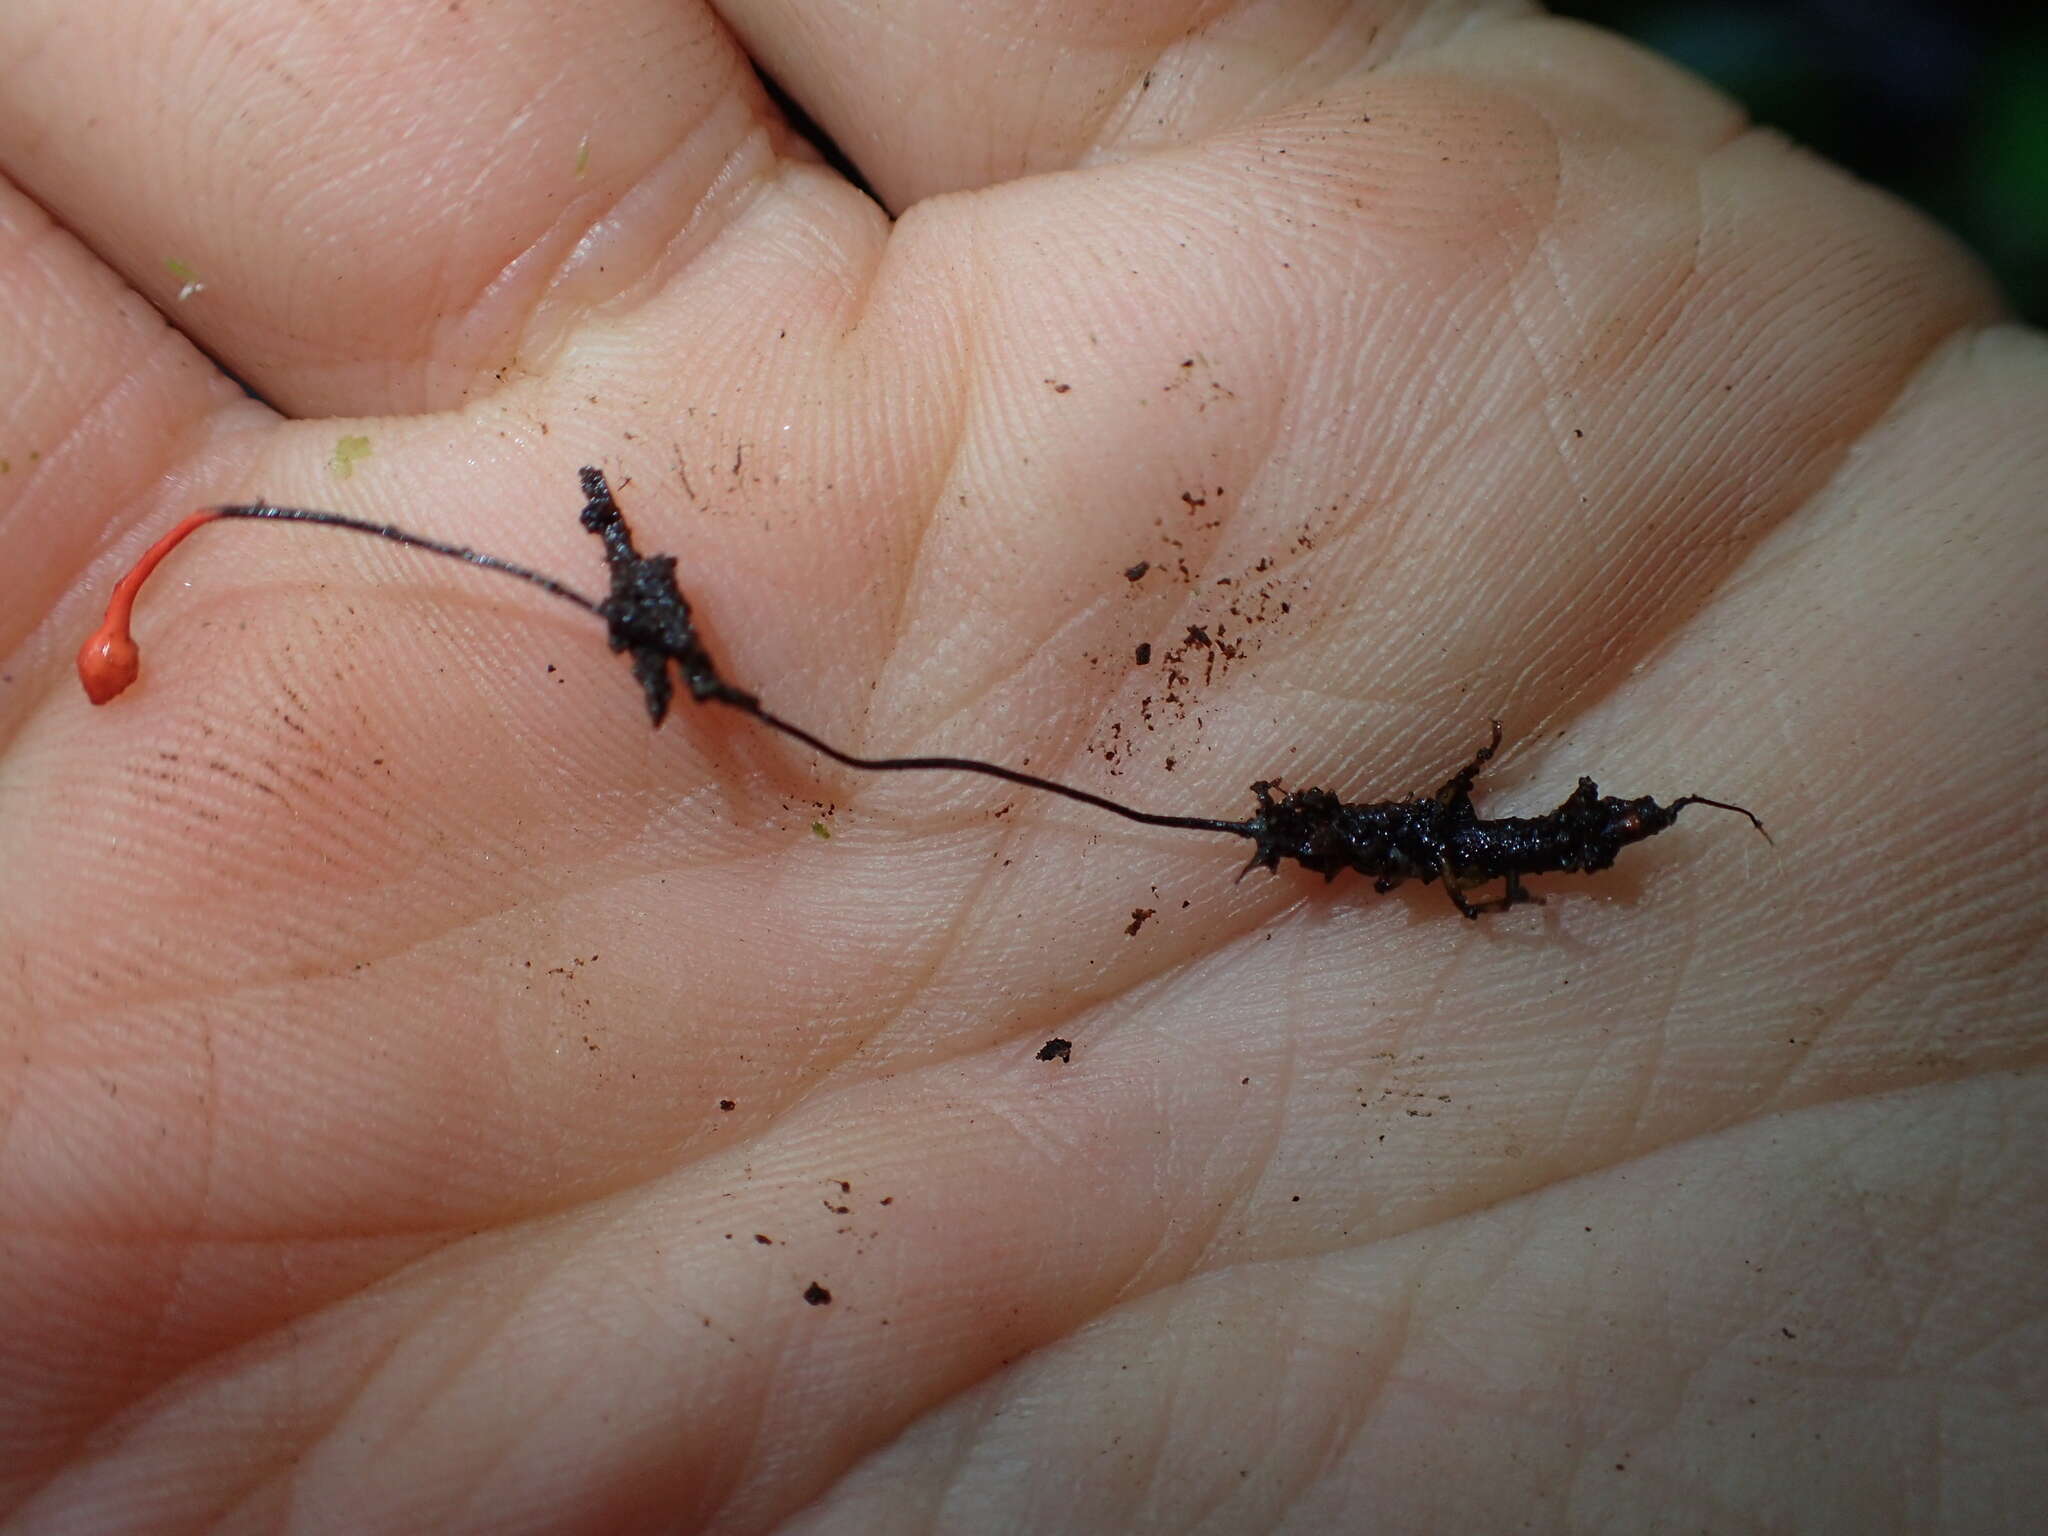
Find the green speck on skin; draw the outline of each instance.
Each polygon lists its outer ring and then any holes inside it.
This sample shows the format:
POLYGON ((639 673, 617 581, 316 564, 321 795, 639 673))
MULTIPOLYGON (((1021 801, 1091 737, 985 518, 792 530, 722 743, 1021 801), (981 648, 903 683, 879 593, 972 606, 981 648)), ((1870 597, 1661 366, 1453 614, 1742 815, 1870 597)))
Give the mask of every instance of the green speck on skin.
POLYGON ((11 462, 4 457, 0 457, 0 474, 5 474, 11 472, 11 462))
POLYGON ((336 478, 345 480, 351 477, 356 463, 371 456, 372 450, 369 437, 361 435, 344 435, 338 439, 329 467, 336 478))
POLYGON ((586 174, 590 159, 590 137, 586 134, 579 142, 575 163, 575 175, 580 178, 586 174))
POLYGON ((821 821, 813 821, 810 827, 814 835, 821 839, 828 840, 833 836, 831 829, 821 821))
POLYGON ((165 258, 164 265, 171 276, 181 284, 176 298, 182 302, 204 291, 205 285, 191 266, 178 258, 165 258))

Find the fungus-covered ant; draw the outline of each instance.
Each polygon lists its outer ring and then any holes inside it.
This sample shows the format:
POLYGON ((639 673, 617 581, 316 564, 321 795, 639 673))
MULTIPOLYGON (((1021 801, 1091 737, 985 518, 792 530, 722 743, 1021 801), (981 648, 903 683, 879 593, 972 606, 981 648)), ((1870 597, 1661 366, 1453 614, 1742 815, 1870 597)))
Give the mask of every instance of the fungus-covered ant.
POLYGON ((1471 802, 1472 785, 1502 739, 1498 720, 1488 744, 1434 794, 1401 801, 1346 803, 1327 789, 1303 789, 1276 797, 1270 780, 1251 786, 1259 808, 1244 821, 1151 813, 1030 773, 975 759, 946 756, 868 758, 842 751, 767 709, 754 695, 725 682, 697 633, 670 555, 641 556, 600 470, 582 469, 583 526, 602 540, 611 580, 609 596, 595 601, 553 578, 497 557, 339 513, 257 504, 208 507, 192 514, 149 550, 116 586, 103 624, 78 653, 78 673, 91 702, 104 705, 137 678, 140 654, 129 630, 133 605, 141 585, 171 550, 200 526, 226 518, 317 524, 365 533, 518 578, 605 621, 612 650, 628 654, 654 727, 666 720, 677 673, 695 701, 727 705, 847 767, 868 771, 948 771, 980 774, 1070 799, 1140 824, 1249 838, 1255 850, 1241 874, 1290 859, 1331 879, 1346 868, 1372 879, 1382 894, 1408 880, 1438 881, 1463 917, 1539 900, 1521 884, 1532 873, 1601 871, 1613 864, 1621 848, 1667 829, 1687 805, 1706 805, 1743 815, 1768 839, 1761 820, 1741 806, 1689 793, 1664 806, 1652 798, 1603 796, 1589 777, 1556 809, 1537 817, 1480 818, 1471 802), (1463 893, 1498 878, 1506 883, 1500 897, 1474 904, 1463 893))

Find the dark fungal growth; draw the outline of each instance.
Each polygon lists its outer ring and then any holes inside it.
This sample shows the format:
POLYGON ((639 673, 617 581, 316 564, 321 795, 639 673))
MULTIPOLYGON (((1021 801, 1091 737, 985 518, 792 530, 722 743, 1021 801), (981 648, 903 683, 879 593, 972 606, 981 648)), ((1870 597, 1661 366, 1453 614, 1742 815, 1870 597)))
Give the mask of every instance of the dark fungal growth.
POLYGON ((580 519, 583 527, 602 539, 612 585, 608 597, 593 608, 607 623, 609 645, 615 653, 629 653, 654 727, 662 726, 672 699, 671 662, 696 701, 716 700, 748 711, 759 708, 754 697, 725 684, 694 629, 690 609, 676 582, 674 556, 641 556, 601 471, 587 466, 579 472, 585 503, 580 519))
MULTIPOLYGON (((1497 720, 1489 744, 1434 794, 1399 801, 1349 802, 1319 787, 1276 795, 1272 780, 1254 783, 1257 811, 1243 821, 1149 812, 1038 775, 975 759, 946 756, 868 758, 845 752, 768 710, 757 697, 725 681, 695 628, 690 607, 676 581, 674 556, 641 554, 600 469, 582 469, 583 526, 601 540, 610 578, 609 594, 597 601, 548 576, 500 558, 342 514, 258 503, 204 508, 188 517, 150 549, 117 585, 103 623, 78 652, 79 677, 93 704, 107 703, 135 680, 140 654, 129 632, 133 605, 143 581, 182 540, 208 522, 237 519, 323 525, 361 532, 520 579, 603 620, 612 651, 628 654, 653 726, 660 728, 670 709, 677 674, 693 700, 732 708, 844 766, 867 771, 971 772, 1053 794, 1143 825, 1244 837, 1255 847, 1242 873, 1292 860, 1330 880, 1347 869, 1373 880, 1375 892, 1386 893, 1406 881, 1439 882, 1464 917, 1540 900, 1521 883, 1529 874, 1600 871, 1614 864, 1620 848, 1665 831, 1688 805, 1706 805, 1744 816, 1768 839, 1760 820, 1741 806, 1690 793, 1661 806, 1654 798, 1603 796, 1589 777, 1557 808, 1538 817, 1481 818, 1470 800, 1478 772, 1495 754, 1502 734, 1497 720), (1476 904, 1463 893, 1494 880, 1505 882, 1501 895, 1476 904)), ((1191 626, 1189 640, 1207 647, 1212 637, 1191 626)), ((1127 930, 1134 935, 1151 912, 1142 911, 1127 930)))
POLYGON ((1409 879, 1440 882, 1464 917, 1540 900, 1522 885, 1523 876, 1540 873, 1601 871, 1613 865, 1621 848, 1671 827, 1685 806, 1701 804, 1741 814, 1769 840, 1761 821, 1742 807, 1696 795, 1683 795, 1666 806, 1649 797, 1602 796, 1593 778, 1581 777, 1573 793, 1553 811, 1534 817, 1481 818, 1470 797, 1479 769, 1494 756, 1501 739, 1501 722, 1493 721, 1490 742, 1433 795, 1398 801, 1345 803, 1330 791, 1312 788, 1274 797, 1275 784, 1263 780, 1251 786, 1260 810, 1244 825, 1256 848, 1243 873, 1254 867, 1273 869, 1289 858, 1331 880, 1345 868, 1373 879, 1375 892, 1384 894, 1409 879), (1484 903, 1470 903, 1463 892, 1496 879, 1504 881, 1502 894, 1484 903))

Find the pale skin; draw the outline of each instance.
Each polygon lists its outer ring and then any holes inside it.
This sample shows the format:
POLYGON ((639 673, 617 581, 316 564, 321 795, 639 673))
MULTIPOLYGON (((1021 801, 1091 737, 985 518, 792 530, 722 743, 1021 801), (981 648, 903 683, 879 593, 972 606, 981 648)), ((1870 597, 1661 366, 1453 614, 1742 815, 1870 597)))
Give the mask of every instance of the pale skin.
POLYGON ((1511 6, 945 3, 548 6, 23 2, 0 13, 0 1023, 0 1502, 20 1529, 844 1532, 1600 1528, 1990 1528, 2018 1517, 2044 1478, 2041 547, 2048 357, 1947 237, 1641 52, 1511 6), (142 680, 103 710, 81 697, 70 661, 123 568, 192 506, 259 496, 397 522, 603 590, 574 478, 604 466, 646 550, 669 551, 729 676, 854 751, 964 753, 1043 771, 1152 810, 1240 817, 1255 777, 1390 797, 1437 785, 1506 719, 1482 808, 1544 810, 1585 771, 1619 794, 1725 796, 1771 826, 1700 811, 1602 876, 1532 879, 1548 904, 1463 922, 1437 892, 1238 871, 1241 842, 1137 827, 982 779, 855 775, 687 701, 658 735, 595 623, 518 584, 333 531, 211 526, 166 562, 138 615, 142 680), (887 212, 782 127, 750 55, 838 139, 887 212))

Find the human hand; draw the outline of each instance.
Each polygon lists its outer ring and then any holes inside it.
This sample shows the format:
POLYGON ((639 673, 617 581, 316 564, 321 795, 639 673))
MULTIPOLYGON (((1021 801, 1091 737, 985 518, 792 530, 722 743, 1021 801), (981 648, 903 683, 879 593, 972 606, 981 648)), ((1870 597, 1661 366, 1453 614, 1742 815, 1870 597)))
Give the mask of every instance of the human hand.
POLYGON ((1981 1525, 2040 1477, 2041 1045, 2039 570, 2044 360, 1948 243, 1903 209, 1758 132, 1699 85, 1601 35, 1497 7, 894 8, 383 6, 208 2, 0 12, 2 255, 0 709, 0 1487, 20 1529, 1245 1530, 1617 1523, 1981 1525), (1464 923, 1437 892, 1235 873, 1244 850, 968 778, 842 773, 729 713, 683 707, 657 735, 596 625, 513 585, 342 534, 214 529, 166 568, 141 615, 146 673, 116 707, 88 709, 69 670, 117 572, 191 505, 258 495, 398 522, 599 587, 573 473, 604 465, 646 550, 670 550, 728 676, 828 739, 873 752, 971 752, 1164 811, 1241 816, 1255 777, 1389 796, 1433 786, 1506 718, 1483 806, 1539 811, 1586 771, 1620 793, 1709 793, 1755 807, 1778 840, 1693 818, 1602 877, 1535 880, 1548 905, 1464 923), (891 221, 779 124, 742 47, 828 127, 900 219, 891 221))

